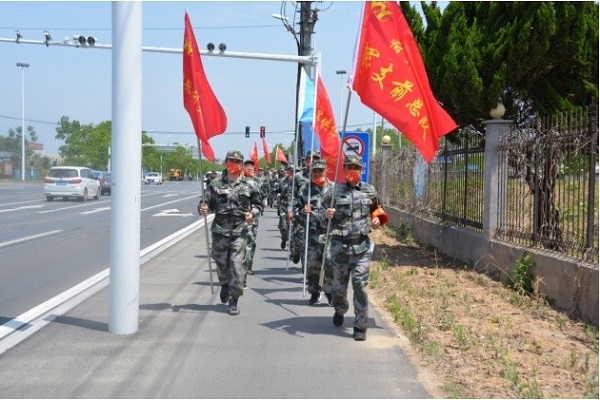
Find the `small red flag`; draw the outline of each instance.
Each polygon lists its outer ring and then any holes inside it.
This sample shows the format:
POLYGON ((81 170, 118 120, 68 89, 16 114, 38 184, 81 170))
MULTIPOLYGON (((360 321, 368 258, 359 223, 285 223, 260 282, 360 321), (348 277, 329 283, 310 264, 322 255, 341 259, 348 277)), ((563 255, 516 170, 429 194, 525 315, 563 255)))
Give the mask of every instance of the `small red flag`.
POLYGON ((215 161, 214 151, 207 140, 224 132, 227 127, 227 118, 225 113, 210 86, 203 68, 197 44, 190 21, 189 16, 186 11, 185 20, 183 55, 183 95, 184 107, 189 114, 197 137, 201 143, 202 153, 211 161, 215 161))
MULTIPOLYGON (((338 155, 340 148, 340 140, 330 101, 321 77, 317 74, 316 100, 313 130, 318 136, 321 152, 321 158, 326 161, 327 167, 327 176, 330 180, 334 180, 336 176, 336 166, 338 166, 338 155)), ((337 175, 338 180, 343 179, 340 169, 337 175)), ((342 159, 340 164, 343 165, 342 159)))
POLYGON ((287 164, 289 163, 287 158, 279 146, 278 144, 276 152, 276 160, 281 162, 287 164))
POLYGON ((457 125, 447 112, 441 107, 433 95, 419 49, 399 5, 395 2, 365 2, 360 36, 354 62, 354 74, 352 78, 352 88, 359 96, 362 102, 382 116, 410 140, 421 153, 426 161, 430 162, 439 148, 438 139, 456 129, 457 125))
POLYGON ((256 142, 255 142, 252 149, 250 156, 251 160, 254 162, 255 168, 256 169, 260 168, 259 167, 259 159, 258 150, 256 142))
POLYGON ((263 137, 262 139, 263 143, 263 149, 267 163, 271 164, 272 162, 271 157, 266 140, 267 139, 263 137))

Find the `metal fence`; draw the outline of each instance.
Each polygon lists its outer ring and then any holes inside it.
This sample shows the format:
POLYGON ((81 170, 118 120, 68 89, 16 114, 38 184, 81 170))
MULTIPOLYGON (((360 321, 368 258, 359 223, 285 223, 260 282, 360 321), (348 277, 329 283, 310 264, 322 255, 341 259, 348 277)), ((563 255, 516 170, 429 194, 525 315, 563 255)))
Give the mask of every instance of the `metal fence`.
POLYGON ((483 182, 484 154, 485 150, 483 136, 475 131, 462 130, 458 136, 458 142, 451 142, 443 138, 442 148, 435 160, 430 164, 428 172, 425 201, 421 208, 422 212, 439 217, 442 222, 450 222, 460 227, 470 227, 481 232, 483 225, 483 182))
POLYGON ((478 133, 466 130, 460 133, 457 143, 442 139, 442 148, 435 159, 427 166, 413 146, 406 146, 385 156, 379 153, 372 168, 376 169, 372 182, 384 195, 383 202, 406 211, 418 212, 439 218, 441 222, 446 222, 463 227, 467 226, 476 230, 482 230, 483 206, 483 187, 484 149, 483 136, 478 133))
POLYGON ((584 110, 574 111, 532 121, 525 126, 510 130, 501 136, 498 150, 500 163, 499 190, 499 209, 497 237, 512 242, 560 252, 590 262, 598 262, 598 130, 597 107, 593 106, 584 110))
MULTIPOLYGON (((501 137, 497 151, 499 164, 498 179, 498 209, 496 238, 517 244, 555 251, 588 262, 598 262, 598 132, 597 105, 587 109, 532 121, 528 126, 510 130, 501 137)), ((478 133, 466 130, 460 133, 458 143, 442 139, 442 148, 434 161, 427 166, 412 146, 406 146, 399 150, 379 153, 373 159, 371 168, 374 172, 371 181, 382 194, 383 203, 410 213, 420 213, 437 218, 440 222, 478 231, 482 231, 484 208, 485 137, 478 133)))

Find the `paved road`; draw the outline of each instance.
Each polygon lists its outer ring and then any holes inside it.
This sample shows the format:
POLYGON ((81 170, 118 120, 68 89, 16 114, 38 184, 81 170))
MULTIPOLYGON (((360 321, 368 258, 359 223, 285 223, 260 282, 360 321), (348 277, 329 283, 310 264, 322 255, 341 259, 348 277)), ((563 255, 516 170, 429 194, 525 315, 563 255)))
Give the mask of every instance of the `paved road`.
MULTIPOLYGON (((92 200, 85 202, 56 200, 48 203, 43 195, 43 183, 14 183, 0 182, 0 325, 5 323, 102 271, 109 267, 111 196, 101 196, 100 200, 92 200)), ((196 212, 200 191, 198 182, 168 182, 164 185, 142 185, 141 196, 140 246, 144 249, 198 220, 196 212)))
POLYGON ((394 333, 373 310, 370 321, 367 342, 352 341, 352 314, 339 329, 332 325, 333 308, 324 304, 313 307, 307 305, 308 296, 302 297, 300 269, 295 266, 286 271, 286 253, 280 250, 275 211, 268 208, 260 223, 255 266, 257 273, 249 278, 249 287, 240 300, 241 315, 229 316, 226 306, 219 303, 218 288, 211 294, 203 228, 143 265, 140 277, 140 330, 131 336, 108 333, 108 290, 104 289, 64 315, 58 317, 37 333, 0 356, 0 397, 5 398, 425 398, 430 396, 419 381, 417 372, 399 346, 394 333))

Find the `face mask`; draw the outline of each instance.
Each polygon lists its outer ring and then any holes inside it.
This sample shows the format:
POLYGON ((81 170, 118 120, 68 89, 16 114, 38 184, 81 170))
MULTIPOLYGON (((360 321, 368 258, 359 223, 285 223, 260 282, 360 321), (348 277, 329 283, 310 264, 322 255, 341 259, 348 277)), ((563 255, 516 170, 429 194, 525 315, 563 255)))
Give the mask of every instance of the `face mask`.
POLYGON ((351 185, 356 185, 360 180, 361 175, 361 171, 359 170, 346 170, 345 173, 346 181, 351 185))
POLYGON ((226 164, 226 168, 228 173, 232 175, 239 175, 241 171, 241 167, 239 164, 232 162, 227 161, 226 164))
POLYGON ((253 170, 245 170, 245 176, 248 177, 254 177, 255 173, 255 171, 253 170))
POLYGON ((326 181, 326 177, 322 176, 317 176, 319 177, 312 177, 311 181, 312 181, 313 184, 320 187, 324 185, 326 181))

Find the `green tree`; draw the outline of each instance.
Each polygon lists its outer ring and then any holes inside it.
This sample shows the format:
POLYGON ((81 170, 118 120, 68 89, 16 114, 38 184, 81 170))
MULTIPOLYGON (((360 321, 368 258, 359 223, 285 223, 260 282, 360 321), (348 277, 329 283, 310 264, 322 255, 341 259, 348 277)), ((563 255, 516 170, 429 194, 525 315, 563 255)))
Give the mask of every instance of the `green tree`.
MULTIPOLYGON (((20 167, 21 163, 22 145, 22 126, 8 129, 7 136, 0 135, 0 150, 4 151, 10 154, 14 165, 20 167)), ((33 151, 27 148, 27 144, 30 142, 36 142, 38 138, 35 130, 33 126, 30 125, 26 127, 25 144, 25 158, 30 160, 33 155, 33 151)))
POLYGON ((85 166, 95 169, 102 170, 106 169, 108 163, 111 134, 111 122, 107 121, 100 123, 97 127, 93 124, 82 125, 79 121, 75 120, 71 122, 68 117, 62 116, 57 127, 55 139, 64 140, 64 144, 59 147, 59 152, 65 159, 65 163, 69 164, 85 166))
POLYGON ((476 124, 478 120, 489 118, 489 110, 501 100, 507 109, 505 117, 520 122, 534 115, 548 115, 587 105, 598 99, 598 2, 450 2, 442 12, 436 2, 421 2, 426 26, 409 2, 401 2, 401 6, 421 49, 432 89, 439 100, 460 125, 476 124))

